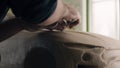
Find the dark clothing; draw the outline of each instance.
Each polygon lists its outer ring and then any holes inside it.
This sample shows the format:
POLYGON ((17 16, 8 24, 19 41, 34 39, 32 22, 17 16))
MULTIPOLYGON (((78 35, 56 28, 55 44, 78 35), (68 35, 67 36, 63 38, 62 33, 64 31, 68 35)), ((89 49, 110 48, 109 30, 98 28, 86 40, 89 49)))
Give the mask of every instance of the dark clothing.
POLYGON ((16 17, 20 18, 28 22, 36 24, 39 23, 43 22, 45 20, 50 17, 52 13, 53 13, 55 9, 57 4, 57 0, 0 0, 0 23, 2 19, 3 19, 7 12, 9 8, 11 8, 16 17))

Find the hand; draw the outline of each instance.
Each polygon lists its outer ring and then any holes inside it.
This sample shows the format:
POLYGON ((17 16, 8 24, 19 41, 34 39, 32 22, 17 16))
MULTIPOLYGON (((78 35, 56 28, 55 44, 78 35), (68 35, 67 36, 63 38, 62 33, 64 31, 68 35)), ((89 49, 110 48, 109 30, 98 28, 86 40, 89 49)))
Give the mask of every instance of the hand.
POLYGON ((67 21, 64 19, 62 20, 57 22, 46 27, 46 29, 50 30, 50 31, 54 30, 58 30, 62 31, 66 28, 71 28, 78 24, 79 23, 79 19, 75 19, 77 20, 73 19, 72 21, 67 21))
POLYGON ((47 25, 47 29, 52 30, 60 30, 61 31, 65 29, 66 28, 71 28, 75 26, 80 23, 80 15, 78 11, 74 8, 66 4, 64 4, 65 10, 65 11, 61 19, 60 19, 56 22, 48 26, 47 25))

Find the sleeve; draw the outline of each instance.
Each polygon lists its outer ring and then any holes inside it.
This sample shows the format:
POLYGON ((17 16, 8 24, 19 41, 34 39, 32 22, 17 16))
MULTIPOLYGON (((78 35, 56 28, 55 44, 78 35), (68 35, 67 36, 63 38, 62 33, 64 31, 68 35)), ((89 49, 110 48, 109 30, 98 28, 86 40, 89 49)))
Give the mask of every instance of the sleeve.
POLYGON ((10 7, 15 15, 15 16, 24 20, 33 24, 38 24, 44 21, 51 16, 54 11, 56 8, 57 4, 57 0, 11 0, 10 3, 10 7))

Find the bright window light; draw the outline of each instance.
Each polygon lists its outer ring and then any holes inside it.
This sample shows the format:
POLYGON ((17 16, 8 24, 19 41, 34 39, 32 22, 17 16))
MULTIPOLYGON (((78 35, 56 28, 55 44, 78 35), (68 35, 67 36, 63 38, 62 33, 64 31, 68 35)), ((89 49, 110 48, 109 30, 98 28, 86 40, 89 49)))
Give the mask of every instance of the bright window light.
POLYGON ((90 30, 92 32, 97 33, 108 36, 113 38, 118 39, 117 32, 117 15, 116 8, 117 10, 116 5, 116 0, 90 0, 92 1, 91 4, 91 21, 90 25, 91 23, 90 30))

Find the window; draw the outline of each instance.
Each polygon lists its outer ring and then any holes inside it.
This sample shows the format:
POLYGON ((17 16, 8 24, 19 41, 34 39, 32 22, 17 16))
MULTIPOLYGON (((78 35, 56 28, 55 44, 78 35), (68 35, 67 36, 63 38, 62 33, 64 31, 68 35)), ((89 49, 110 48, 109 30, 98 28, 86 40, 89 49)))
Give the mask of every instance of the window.
POLYGON ((92 32, 104 35, 117 39, 119 39, 119 35, 120 31, 119 33, 120 28, 118 27, 120 27, 119 22, 119 0, 90 0, 89 4, 90 3, 89 7, 90 5, 89 10, 90 8, 90 17, 89 15, 90 19, 90 25, 89 23, 90 32, 92 32))

